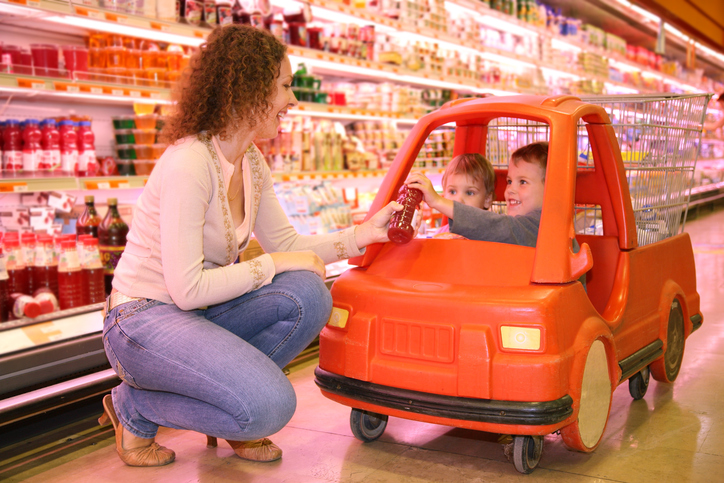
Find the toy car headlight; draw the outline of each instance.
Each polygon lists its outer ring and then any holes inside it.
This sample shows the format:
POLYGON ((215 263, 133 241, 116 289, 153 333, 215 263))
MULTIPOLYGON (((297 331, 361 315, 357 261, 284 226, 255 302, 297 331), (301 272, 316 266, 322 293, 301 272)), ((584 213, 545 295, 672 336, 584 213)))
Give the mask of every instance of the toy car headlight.
POLYGON ((334 327, 343 328, 345 327, 349 317, 349 311, 337 307, 333 307, 330 317, 327 323, 327 325, 334 327))
POLYGON ((503 348, 508 349, 533 350, 539 350, 541 346, 541 330, 537 328, 505 326, 501 326, 501 341, 503 348))

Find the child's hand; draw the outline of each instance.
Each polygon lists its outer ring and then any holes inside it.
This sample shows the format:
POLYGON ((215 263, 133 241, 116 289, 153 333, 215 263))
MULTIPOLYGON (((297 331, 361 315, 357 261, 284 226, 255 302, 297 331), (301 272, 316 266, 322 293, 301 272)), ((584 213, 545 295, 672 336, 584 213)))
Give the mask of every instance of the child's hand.
POLYGON ((409 175, 405 183, 408 187, 419 189, 423 194, 424 200, 429 205, 440 197, 434 189, 432 182, 423 174, 419 172, 415 172, 409 175))
POLYGON ((408 187, 418 189, 423 193, 424 201, 432 208, 440 212, 444 215, 450 218, 452 217, 453 207, 453 202, 442 197, 437 193, 433 187, 432 182, 423 174, 419 172, 413 172, 407 179, 405 183, 408 187))

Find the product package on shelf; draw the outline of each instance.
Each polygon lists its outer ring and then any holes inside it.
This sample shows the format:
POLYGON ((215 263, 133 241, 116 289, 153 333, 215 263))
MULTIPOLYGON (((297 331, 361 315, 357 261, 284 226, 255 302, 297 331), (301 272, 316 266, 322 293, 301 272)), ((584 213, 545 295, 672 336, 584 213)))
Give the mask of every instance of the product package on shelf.
POLYGON ((334 232, 352 226, 352 219, 350 206, 344 202, 344 196, 328 182, 310 184, 302 183, 285 183, 275 186, 275 191, 286 214, 292 224, 299 233, 305 235, 310 235, 334 232))

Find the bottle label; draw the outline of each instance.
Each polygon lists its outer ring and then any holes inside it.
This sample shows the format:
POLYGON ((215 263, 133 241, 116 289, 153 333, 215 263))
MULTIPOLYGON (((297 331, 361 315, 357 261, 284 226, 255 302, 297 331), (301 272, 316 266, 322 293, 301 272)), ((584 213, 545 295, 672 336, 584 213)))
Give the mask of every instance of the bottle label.
POLYGON ((190 24, 197 25, 200 23, 202 14, 202 5, 199 1, 195 0, 186 0, 185 5, 185 18, 190 24))
POLYGON ((23 170, 28 171, 36 171, 38 168, 40 151, 22 151, 22 158, 23 170))
POLYGON ((26 267, 30 267, 35 266, 35 251, 36 253, 35 247, 23 246, 22 249, 24 261, 26 267))
POLYGON ((66 272, 75 271, 80 269, 80 263, 78 254, 77 250, 68 250, 61 253, 58 268, 58 272, 66 272))
POLYGON ((22 254, 19 248, 15 249, 9 250, 7 254, 6 263, 6 270, 21 270, 25 269, 25 264, 23 259, 22 254))
POLYGON ((61 164, 61 155, 60 150, 57 149, 53 150, 42 150, 40 161, 38 165, 38 169, 45 170, 52 170, 59 169, 61 164))
POLYGON ((204 19, 207 24, 213 26, 217 24, 216 2, 207 0, 204 4, 204 19))
POLYGON ((8 280, 9 276, 7 272, 6 264, 6 260, 5 256, 1 255, 0 256, 0 281, 8 280))
POLYGON ((77 150, 75 151, 61 151, 61 170, 67 172, 75 172, 77 168, 78 160, 78 154, 77 150))
POLYGON ((233 23, 232 7, 226 6, 217 6, 217 20, 219 25, 222 26, 227 25, 233 23))
POLYGON ((52 244, 46 245, 38 245, 35 250, 34 266, 39 267, 46 267, 55 265, 57 262, 54 258, 54 248, 52 244))
POLYGON ((87 150, 82 153, 79 153, 78 158, 78 171, 84 172, 89 170, 87 169, 96 165, 96 156, 94 150, 87 150))
POLYGON ((103 245, 99 247, 101 260, 103 264, 104 270, 104 274, 109 275, 113 275, 115 268, 117 265, 125 248, 124 246, 105 246, 103 245))
POLYGON ((103 264, 101 260, 101 256, 98 250, 92 249, 84 250, 84 259, 82 262, 82 267, 86 269, 92 269, 103 268, 103 264))
POLYGON ((21 170, 23 167, 23 155, 22 151, 3 151, 3 168, 8 171, 12 171, 21 170))

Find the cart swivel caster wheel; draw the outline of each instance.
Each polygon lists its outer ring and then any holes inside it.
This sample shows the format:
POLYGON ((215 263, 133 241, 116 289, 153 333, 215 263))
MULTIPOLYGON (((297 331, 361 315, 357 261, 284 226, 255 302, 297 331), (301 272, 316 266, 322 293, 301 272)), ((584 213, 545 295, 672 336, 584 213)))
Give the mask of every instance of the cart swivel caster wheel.
POLYGON ((540 461, 543 448, 543 436, 515 436, 513 444, 513 462, 517 471, 524 474, 529 474, 536 468, 540 461))
POLYGON ((649 368, 646 367, 637 373, 629 379, 629 390, 630 394, 634 400, 638 400, 642 399, 645 395, 649 386, 650 374, 649 368))
POLYGON ((350 425, 353 435, 358 439, 364 442, 371 442, 377 439, 382 435, 386 428, 388 416, 360 410, 358 409, 352 409, 350 419, 350 425))

